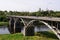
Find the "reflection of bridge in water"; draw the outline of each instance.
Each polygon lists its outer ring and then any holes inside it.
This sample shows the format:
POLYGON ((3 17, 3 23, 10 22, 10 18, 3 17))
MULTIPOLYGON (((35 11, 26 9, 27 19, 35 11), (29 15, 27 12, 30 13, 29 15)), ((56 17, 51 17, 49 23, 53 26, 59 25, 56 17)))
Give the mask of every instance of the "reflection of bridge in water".
POLYGON ((9 15, 11 16, 6 16, 10 19, 9 22, 9 29, 11 33, 21 32, 21 29, 25 29, 23 30, 23 34, 26 36, 30 36, 34 35, 34 25, 37 25, 34 23, 39 22, 44 24, 52 30, 59 39, 60 39, 60 18, 54 17, 41 17, 29 16, 19 16, 9 15), (17 31, 18 30, 20 31, 17 31))

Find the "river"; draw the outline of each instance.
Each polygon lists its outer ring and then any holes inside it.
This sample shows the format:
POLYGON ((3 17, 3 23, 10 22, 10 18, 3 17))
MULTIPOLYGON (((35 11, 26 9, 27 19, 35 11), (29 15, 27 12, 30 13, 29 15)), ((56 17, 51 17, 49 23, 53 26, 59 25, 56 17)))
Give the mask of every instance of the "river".
POLYGON ((0 26, 0 34, 10 34, 10 33, 7 27, 5 26, 0 26))
POLYGON ((50 30, 47 26, 43 25, 42 25, 39 27, 36 26, 35 28, 35 32, 44 31, 50 31, 50 30))
MULTIPOLYGON (((49 31, 50 29, 44 25, 43 27, 43 25, 39 27, 36 26, 34 30, 36 31, 34 32, 45 31, 49 31)), ((8 31, 8 27, 4 26, 0 26, 0 34, 10 34, 9 29, 8 31)))

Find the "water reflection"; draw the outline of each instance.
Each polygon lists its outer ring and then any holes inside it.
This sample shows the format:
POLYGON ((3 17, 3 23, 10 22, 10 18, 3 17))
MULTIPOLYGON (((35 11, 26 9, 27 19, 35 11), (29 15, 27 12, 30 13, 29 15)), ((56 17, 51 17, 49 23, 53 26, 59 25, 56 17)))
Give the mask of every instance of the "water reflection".
MULTIPOLYGON (((50 28, 46 27, 48 26, 42 25, 38 27, 36 25, 34 29, 35 32, 46 31, 50 31, 50 28)), ((21 32, 24 33, 24 30, 22 28, 21 32)))
POLYGON ((0 34, 10 34, 10 33, 7 27, 3 26, 0 26, 0 34))
POLYGON ((44 31, 50 31, 50 30, 47 26, 43 25, 42 25, 39 27, 36 26, 35 28, 35 32, 44 31))

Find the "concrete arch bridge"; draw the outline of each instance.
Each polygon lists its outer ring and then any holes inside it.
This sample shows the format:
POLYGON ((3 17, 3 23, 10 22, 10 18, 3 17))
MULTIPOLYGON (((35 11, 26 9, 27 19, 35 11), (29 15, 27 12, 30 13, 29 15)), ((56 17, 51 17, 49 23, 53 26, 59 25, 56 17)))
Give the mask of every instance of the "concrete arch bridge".
POLYGON ((24 35, 25 36, 33 36, 34 34, 34 24, 37 25, 34 23, 39 22, 44 24, 54 32, 56 36, 60 39, 60 18, 54 17, 41 17, 29 16, 18 16, 12 15, 8 15, 7 17, 9 20, 9 27, 10 33, 12 33, 21 32, 22 28, 23 30, 23 32, 22 32, 24 35), (19 31, 18 32, 18 30, 19 30, 19 31))

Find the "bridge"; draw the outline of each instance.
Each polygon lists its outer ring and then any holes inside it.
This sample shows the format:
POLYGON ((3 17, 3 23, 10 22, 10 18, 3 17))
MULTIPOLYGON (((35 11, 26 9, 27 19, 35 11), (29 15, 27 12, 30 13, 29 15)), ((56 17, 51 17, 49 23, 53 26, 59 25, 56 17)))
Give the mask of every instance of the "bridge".
POLYGON ((34 26, 35 28, 34 24, 37 22, 43 23, 45 25, 53 31, 54 33, 58 38, 59 40, 60 38, 60 18, 56 17, 42 17, 30 16, 19 16, 11 15, 6 16, 8 17, 9 21, 9 29, 11 33, 16 33, 16 30, 17 32, 21 32, 21 31, 23 28, 23 32, 22 32, 24 35, 25 36, 33 36, 34 34, 34 26), (17 31, 18 29, 19 31, 17 31))

